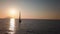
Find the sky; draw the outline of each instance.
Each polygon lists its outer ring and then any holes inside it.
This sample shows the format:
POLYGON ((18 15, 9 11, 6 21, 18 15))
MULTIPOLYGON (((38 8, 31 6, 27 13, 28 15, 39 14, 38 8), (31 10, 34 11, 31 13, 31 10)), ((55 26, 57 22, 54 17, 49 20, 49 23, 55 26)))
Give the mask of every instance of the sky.
MULTIPOLYGON (((20 10, 21 14, 21 18, 24 19, 60 19, 60 9, 59 11, 60 5, 60 1, 55 0, 57 1, 53 0, 0 0, 0 18, 4 18, 9 17, 9 13, 8 9, 11 8, 15 8, 19 10, 18 12, 17 10, 17 13, 15 17, 18 18, 19 16, 18 14, 20 10)), ((10 17, 11 17, 11 16, 10 15, 10 17)))

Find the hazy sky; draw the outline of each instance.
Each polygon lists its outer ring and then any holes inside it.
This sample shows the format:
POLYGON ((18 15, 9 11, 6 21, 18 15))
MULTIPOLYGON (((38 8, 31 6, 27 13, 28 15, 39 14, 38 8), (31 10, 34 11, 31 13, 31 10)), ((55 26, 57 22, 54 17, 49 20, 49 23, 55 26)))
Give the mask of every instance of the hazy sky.
MULTIPOLYGON (((60 5, 60 1, 48 0, 0 0, 0 17, 7 17, 8 15, 8 10, 7 12, 8 9, 13 7, 19 9, 20 12, 21 10, 21 18, 28 18, 41 19, 60 19, 60 9, 59 11, 60 5)), ((15 16, 18 17, 18 14, 15 16)))

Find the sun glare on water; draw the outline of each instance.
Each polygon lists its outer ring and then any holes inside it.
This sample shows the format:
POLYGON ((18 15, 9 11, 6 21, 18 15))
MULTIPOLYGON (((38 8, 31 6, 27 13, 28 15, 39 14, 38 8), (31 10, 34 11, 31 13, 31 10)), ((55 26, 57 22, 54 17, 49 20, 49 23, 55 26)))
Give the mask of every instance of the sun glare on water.
POLYGON ((10 20, 10 26, 9 30, 13 30, 14 32, 15 26, 15 20, 16 19, 12 18, 10 20))
MULTIPOLYGON (((14 31, 15 31, 15 20, 16 19, 12 18, 11 17, 10 22, 9 30, 14 31)), ((9 32, 12 34, 14 34, 14 32, 9 32)))

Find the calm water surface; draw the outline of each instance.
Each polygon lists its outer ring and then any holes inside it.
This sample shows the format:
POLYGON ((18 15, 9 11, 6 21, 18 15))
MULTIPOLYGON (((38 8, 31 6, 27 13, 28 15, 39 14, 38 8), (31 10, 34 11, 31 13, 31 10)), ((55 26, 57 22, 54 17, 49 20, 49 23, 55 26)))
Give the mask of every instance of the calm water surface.
POLYGON ((8 32, 10 34, 60 34, 60 20, 49 20, 45 19, 47 20, 43 19, 22 19, 22 23, 21 21, 20 25, 18 19, 10 18, 12 19, 0 19, 0 33, 2 34, 8 32))
POLYGON ((17 25, 19 25, 18 20, 17 20, 13 18, 9 19, 0 19, 0 34, 7 34, 7 33, 11 34, 15 34, 18 29, 19 26, 17 25))

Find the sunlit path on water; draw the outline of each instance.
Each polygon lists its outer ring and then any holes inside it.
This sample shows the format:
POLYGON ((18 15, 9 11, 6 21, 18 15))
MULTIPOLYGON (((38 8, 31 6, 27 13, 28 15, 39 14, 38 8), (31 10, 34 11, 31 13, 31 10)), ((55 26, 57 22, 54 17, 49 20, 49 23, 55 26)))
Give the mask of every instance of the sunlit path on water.
POLYGON ((10 30, 14 32, 9 32, 10 34, 14 34, 15 30, 15 18, 11 18, 10 21, 9 31, 10 30))

